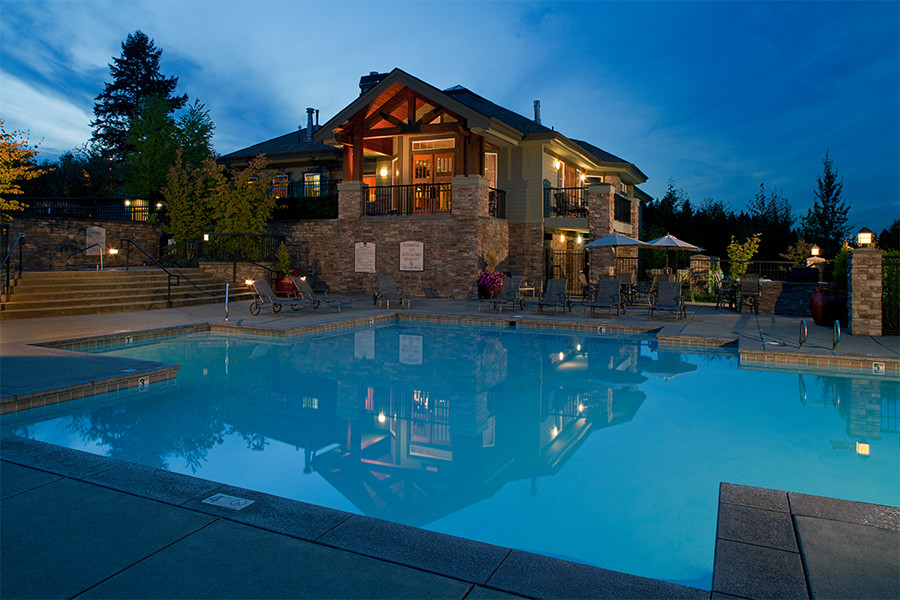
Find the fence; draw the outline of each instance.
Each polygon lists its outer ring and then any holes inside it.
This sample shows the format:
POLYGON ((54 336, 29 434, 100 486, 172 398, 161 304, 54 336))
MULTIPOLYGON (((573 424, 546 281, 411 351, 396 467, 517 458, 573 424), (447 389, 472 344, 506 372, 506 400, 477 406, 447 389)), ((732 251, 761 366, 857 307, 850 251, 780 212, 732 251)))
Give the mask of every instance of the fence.
POLYGON ((894 253, 890 254, 886 253, 882 258, 882 335, 900 335, 900 255, 894 253))
MULTIPOLYGON (((670 258, 650 255, 637 257, 617 257, 616 262, 616 274, 636 273, 638 281, 650 281, 655 273, 667 272, 679 274, 683 280, 690 281, 692 287, 697 288, 707 284, 713 273, 720 271, 725 279, 731 278, 731 261, 699 255, 687 256, 677 256, 673 254, 670 258)), ((818 280, 819 274, 804 268, 799 268, 789 261, 751 261, 745 264, 745 273, 758 275, 762 279, 777 281, 790 281, 809 280, 810 274, 818 280)))
POLYGON ((364 186, 364 194, 367 216, 451 214, 451 184, 446 183, 438 184, 422 184, 379 186, 364 186))
POLYGON ((285 236, 272 234, 209 234, 208 239, 188 241, 188 248, 189 256, 199 260, 220 261, 231 261, 235 256, 251 261, 275 261, 275 254, 281 243, 285 241, 285 236))
POLYGON ((19 214, 35 216, 44 216, 57 218, 62 217, 111 221, 133 221, 144 222, 149 221, 151 216, 159 212, 162 207, 157 205, 151 205, 149 200, 138 198, 18 198, 26 207, 19 214))

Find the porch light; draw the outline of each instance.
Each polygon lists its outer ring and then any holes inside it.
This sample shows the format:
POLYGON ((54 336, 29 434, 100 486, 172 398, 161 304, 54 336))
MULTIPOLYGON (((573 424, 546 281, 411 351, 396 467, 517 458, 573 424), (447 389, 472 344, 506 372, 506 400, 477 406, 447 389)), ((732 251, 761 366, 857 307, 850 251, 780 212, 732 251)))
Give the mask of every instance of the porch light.
POLYGON ((873 244, 874 232, 864 227, 857 233, 857 244, 860 246, 869 246, 873 244))
POLYGON ((385 423, 386 419, 386 417, 384 413, 382 412, 378 414, 377 418, 378 422, 382 424, 385 423))
POLYGON ((566 239, 565 234, 560 234, 560 242, 565 243, 566 239))
POLYGON ((582 173, 580 176, 580 181, 583 182, 586 180, 586 175, 582 173))
POLYGON ((583 241, 583 239, 581 235, 578 235, 576 238, 576 242, 579 244, 581 244, 583 241))
POLYGON ((820 256, 821 249, 817 245, 813 245, 810 250, 811 254, 811 256, 816 257, 820 256))
POLYGON ((867 442, 863 441, 856 441, 856 453, 861 456, 870 456, 870 446, 867 442))
POLYGON ((559 428, 556 426, 554 426, 552 430, 552 437, 554 438, 558 436, 559 432, 559 428))
POLYGON ((387 177, 388 173, 388 169, 384 167, 383 166, 380 170, 380 175, 382 178, 387 177))
POLYGON ((158 202, 156 205, 156 208, 159 210, 163 208, 163 204, 162 202, 158 202))
POLYGON ((559 169, 560 169, 562 163, 558 159, 554 161, 554 168, 558 170, 559 169))

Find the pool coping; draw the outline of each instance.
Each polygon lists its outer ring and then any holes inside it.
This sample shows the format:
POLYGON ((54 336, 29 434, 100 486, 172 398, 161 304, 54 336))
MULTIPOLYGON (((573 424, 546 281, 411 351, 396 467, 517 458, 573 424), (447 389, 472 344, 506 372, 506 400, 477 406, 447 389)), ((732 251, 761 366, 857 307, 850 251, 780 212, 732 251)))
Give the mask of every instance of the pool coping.
MULTIPOLYGON (((499 327, 524 327, 542 330, 580 331, 602 334, 636 334, 655 335, 658 345, 692 350, 720 348, 734 349, 739 355, 738 367, 765 370, 781 370, 804 369, 813 374, 848 375, 870 375, 880 364, 881 374, 892 379, 900 376, 900 360, 888 357, 865 357, 850 355, 832 356, 771 349, 758 350, 740 348, 738 337, 663 334, 660 327, 612 323, 592 324, 580 322, 557 322, 538 320, 512 312, 507 318, 501 315, 465 316, 419 313, 385 312, 316 323, 300 324, 290 328, 264 327, 224 322, 204 322, 185 325, 166 326, 29 344, 33 347, 75 351, 107 344, 124 344, 193 333, 235 333, 268 337, 284 338, 340 330, 359 326, 400 322, 428 322, 499 327)), ((116 375, 15 395, 0 397, 0 415, 107 392, 118 391, 141 385, 142 377, 152 384, 176 378, 178 365, 160 365, 156 367, 123 375, 116 375)))
POLYGON ((709 598, 709 591, 485 543, 316 505, 203 479, 10 435, 0 436, 0 458, 6 462, 147 499, 335 549, 450 578, 497 591, 532 598, 709 598), (236 510, 203 502, 218 493, 253 501, 248 507, 236 510))

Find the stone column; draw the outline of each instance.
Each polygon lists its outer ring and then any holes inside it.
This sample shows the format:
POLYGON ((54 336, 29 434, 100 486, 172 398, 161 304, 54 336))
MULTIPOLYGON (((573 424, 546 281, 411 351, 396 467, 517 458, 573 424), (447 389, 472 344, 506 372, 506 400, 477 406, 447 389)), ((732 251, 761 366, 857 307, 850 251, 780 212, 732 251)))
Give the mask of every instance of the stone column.
POLYGON ((848 322, 851 335, 882 336, 882 261, 883 251, 871 248, 858 248, 850 251, 850 258, 848 262, 848 322))
POLYGON ((490 188, 487 178, 477 176, 455 176, 452 180, 452 199, 451 212, 454 218, 476 218, 489 216, 489 200, 490 188))
POLYGON ((351 181, 338 184, 338 216, 339 220, 359 220, 364 211, 363 206, 363 192, 364 188, 362 183, 358 181, 351 181))
MULTIPOLYGON (((615 189, 612 183, 601 183, 588 186, 587 191, 587 202, 589 218, 589 232, 592 240, 606 236, 613 232, 614 208, 614 197, 615 189)), ((591 250, 591 266, 588 280, 593 283, 604 277, 611 277, 615 275, 615 264, 613 250, 604 248, 596 248, 591 250)))

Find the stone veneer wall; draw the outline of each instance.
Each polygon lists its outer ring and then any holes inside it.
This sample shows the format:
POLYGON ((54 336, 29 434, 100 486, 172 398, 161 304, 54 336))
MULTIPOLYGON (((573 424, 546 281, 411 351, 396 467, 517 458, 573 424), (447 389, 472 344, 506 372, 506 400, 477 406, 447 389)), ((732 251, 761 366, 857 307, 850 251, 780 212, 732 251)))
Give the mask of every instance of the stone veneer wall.
POLYGON ((802 317, 811 317, 809 299, 818 284, 810 283, 798 283, 778 281, 765 281, 760 284, 760 294, 759 309, 760 313, 802 317))
MULTIPOLYGON (((596 240, 612 233, 612 226, 614 214, 614 199, 615 189, 612 183, 603 183, 589 186, 587 192, 590 239, 596 240)), ((589 277, 590 282, 595 283, 601 279, 615 275, 615 261, 613 251, 607 248, 596 248, 591 250, 591 263, 589 277)))
POLYGON ((339 219, 271 223, 268 232, 285 235, 290 254, 307 252, 310 275, 327 283, 330 291, 342 293, 373 293, 377 288, 377 274, 394 274, 398 284, 409 297, 424 296, 430 287, 441 297, 463 298, 474 297, 476 280, 480 271, 485 265, 509 271, 509 224, 504 220, 487 217, 489 188, 483 177, 458 177, 453 180, 453 211, 451 215, 389 216, 370 217, 362 215, 361 185, 351 181, 339 187, 339 219), (424 246, 424 271, 399 271, 399 246, 404 241, 422 242, 424 246), (355 273, 355 246, 357 242, 374 243, 376 248, 376 273, 355 273))
MULTIPOLYGON (((264 279, 269 280, 271 273, 260 267, 251 263, 242 262, 238 262, 235 269, 234 263, 228 262, 206 262, 202 261, 197 265, 202 270, 226 282, 241 283, 249 279, 264 279)), ((274 268, 274 263, 262 262, 258 264, 274 268)))
POLYGON ((541 223, 535 224, 509 224, 509 270, 522 272, 526 281, 538 282, 542 280, 545 272, 544 229, 541 223))
MULTIPOLYGON (((103 227, 106 231, 107 247, 121 248, 120 238, 132 238, 149 254, 155 259, 159 259, 159 242, 161 234, 160 226, 145 222, 121 221, 107 221, 87 219, 54 218, 32 215, 16 215, 9 224, 10 244, 21 234, 25 234, 23 250, 23 261, 26 268, 32 270, 54 270, 65 269, 67 260, 72 253, 86 247, 86 228, 91 227, 103 227)), ((123 247, 122 252, 116 256, 105 255, 103 261, 104 267, 125 266, 125 252, 123 247)), ((130 261, 131 266, 140 265, 148 259, 132 247, 130 261)), ((96 255, 87 258, 79 257, 83 262, 100 260, 96 255)), ((17 265, 17 257, 13 257, 13 266, 17 265)))
POLYGON ((851 251, 848 263, 848 323, 851 335, 882 336, 882 261, 883 251, 871 248, 858 248, 851 251))

